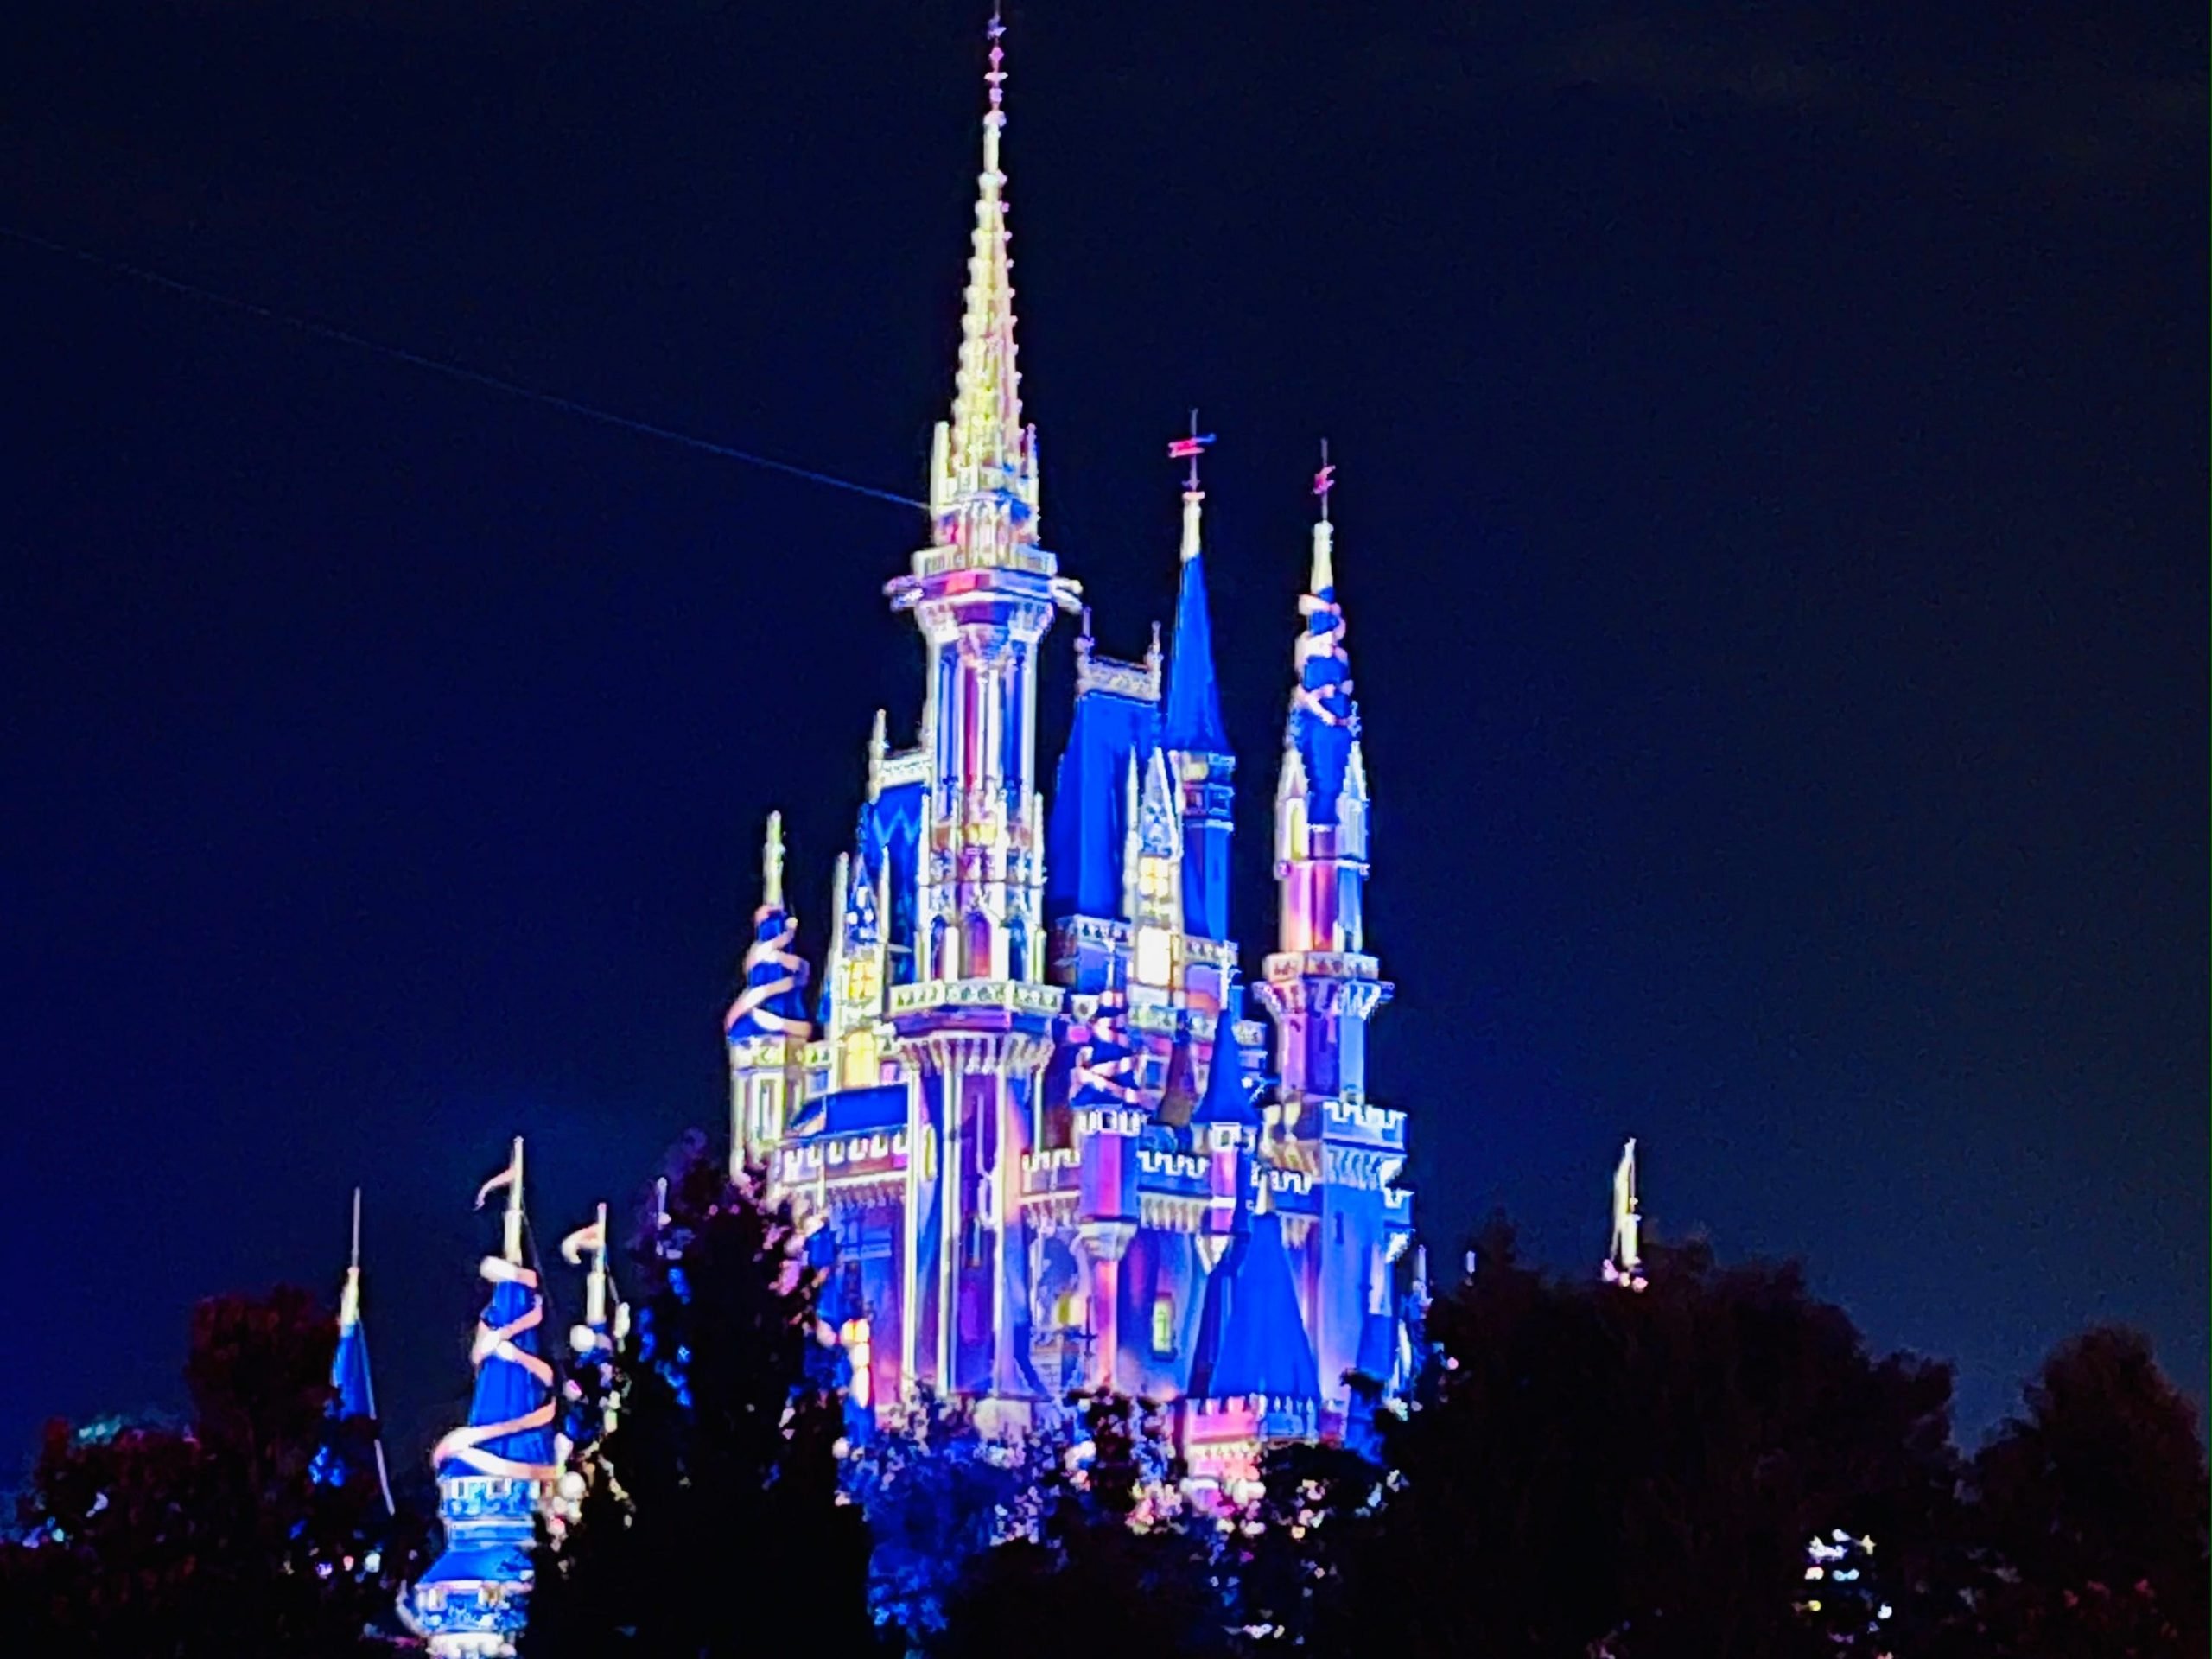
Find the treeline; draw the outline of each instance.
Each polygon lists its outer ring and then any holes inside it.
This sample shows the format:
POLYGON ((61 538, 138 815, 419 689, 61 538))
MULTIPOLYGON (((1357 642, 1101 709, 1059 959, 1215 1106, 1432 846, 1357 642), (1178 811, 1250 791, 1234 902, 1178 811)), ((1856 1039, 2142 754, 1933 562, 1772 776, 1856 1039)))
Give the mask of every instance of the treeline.
MULTIPOLYGON (((2207 1469, 2192 1411, 2133 1332, 2098 1327, 2063 1344, 2025 1387, 2020 1411, 1970 1457, 1952 1444, 1948 1367, 1871 1352, 1847 1314, 1811 1295, 1794 1267, 1721 1267, 1700 1244, 1653 1249, 1641 1293, 1551 1276, 1522 1262, 1503 1223, 1476 1241, 1473 1270, 1428 1311, 1428 1363, 1412 1399, 1376 1408, 1368 1446, 1287 1446, 1233 1505, 1185 1497, 1166 1426, 1142 1401, 1083 1399, 1018 1446, 985 1441, 954 1409, 925 1406, 899 1433, 860 1435, 813 1307, 817 1269, 788 1212, 760 1203, 702 1157, 678 1173, 662 1227, 639 1250, 632 1332, 613 1373, 615 1425, 577 1458, 585 1488, 577 1520, 541 1541, 524 1659, 722 1659, 783 1644, 814 1656, 1324 1656, 1472 1659, 1777 1659, 1842 1653, 1948 1659, 2194 1659, 2208 1651, 2207 1469)), ((194 1325, 191 1425, 90 1437, 53 1427, 0 1554, 0 1626, 10 1650, 123 1659, 389 1653, 392 1599, 424 1559, 424 1519, 387 1521, 364 1458, 336 1484, 311 1478, 327 1448, 330 1319, 298 1293, 207 1303, 194 1325)))

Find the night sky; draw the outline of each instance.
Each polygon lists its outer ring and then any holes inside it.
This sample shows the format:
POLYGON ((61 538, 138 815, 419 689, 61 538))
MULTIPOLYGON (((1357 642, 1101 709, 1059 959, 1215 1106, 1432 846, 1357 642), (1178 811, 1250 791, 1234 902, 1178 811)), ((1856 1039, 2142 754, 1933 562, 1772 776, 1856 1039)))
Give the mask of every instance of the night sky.
MULTIPOLYGON (((1133 657, 1172 604, 1178 482, 1163 449, 1196 403, 1209 429, 1207 550, 1239 782, 1237 920, 1249 968, 1268 947, 1267 836, 1319 436, 1339 462, 1338 558, 1376 805, 1369 938, 1400 992, 1374 1027, 1372 1091, 1410 1111, 1423 1231, 1446 1254, 1501 1202, 1547 1262, 1594 1268, 1619 1139, 1642 1137, 1647 1213, 1662 1234, 1707 1228, 1724 1257, 1797 1255, 1876 1341, 1955 1357, 1966 1433, 1987 1426, 2050 1344, 2094 1318, 2138 1321, 2199 1398, 2207 1366, 2207 112, 2203 8, 1901 3, 1147 6, 1027 0, 1009 10, 1008 163, 1027 407, 1041 429, 1046 541, 1094 600, 1101 649, 1133 657)), ((686 1125, 727 1132, 719 1023, 755 895, 761 815, 785 810, 804 942, 816 954, 878 703, 910 741, 921 693, 914 630, 880 595, 924 535, 918 513, 584 420, 0 238, 0 1262, 11 1363, 0 1400, 0 1482, 46 1416, 174 1408, 191 1300, 286 1279, 335 1289, 352 1185, 366 1187, 367 1311, 395 1459, 416 1459, 465 1396, 475 1257, 495 1236, 468 1197, 520 1130, 544 1236, 632 1193, 686 1125)), ((35 0, 0 39, 0 225, 712 440, 913 496, 950 385, 981 112, 981 8, 971 1, 772 7, 646 0, 35 0)), ((1071 628, 1047 637, 1046 761, 1065 725, 1071 628)))

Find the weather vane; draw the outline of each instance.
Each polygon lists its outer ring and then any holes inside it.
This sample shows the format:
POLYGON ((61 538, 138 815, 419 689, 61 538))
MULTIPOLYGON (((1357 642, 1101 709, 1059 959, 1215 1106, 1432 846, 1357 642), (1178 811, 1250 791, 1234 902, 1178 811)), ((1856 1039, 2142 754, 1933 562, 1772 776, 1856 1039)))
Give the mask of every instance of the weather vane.
POLYGON ((1321 467, 1313 478, 1313 492, 1319 500, 1320 518, 1326 523, 1329 518, 1329 495, 1333 487, 1334 467, 1328 461, 1329 448, 1327 440, 1323 439, 1320 443, 1321 467))
POLYGON ((1198 429, 1198 412, 1195 408, 1191 410, 1189 436, 1171 442, 1166 452, 1171 459, 1186 459, 1190 461, 1185 489, 1195 493, 1199 488, 1199 460, 1204 451, 1216 441, 1213 434, 1200 435, 1198 429))

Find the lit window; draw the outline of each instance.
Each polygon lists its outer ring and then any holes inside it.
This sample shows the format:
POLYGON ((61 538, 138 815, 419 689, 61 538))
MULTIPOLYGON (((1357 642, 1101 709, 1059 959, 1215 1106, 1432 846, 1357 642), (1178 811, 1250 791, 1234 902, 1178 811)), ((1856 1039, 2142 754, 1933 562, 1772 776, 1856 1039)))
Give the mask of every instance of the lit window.
POLYGON ((1155 1355, 1163 1357, 1173 1355, 1176 1344, 1176 1324, 1174 1302, 1172 1294, 1163 1292, 1155 1297, 1152 1311, 1151 1345, 1155 1355))
POLYGON ((1166 985, 1170 976, 1170 936, 1166 930, 1155 926, 1138 929, 1135 944, 1135 979, 1149 985, 1166 985))

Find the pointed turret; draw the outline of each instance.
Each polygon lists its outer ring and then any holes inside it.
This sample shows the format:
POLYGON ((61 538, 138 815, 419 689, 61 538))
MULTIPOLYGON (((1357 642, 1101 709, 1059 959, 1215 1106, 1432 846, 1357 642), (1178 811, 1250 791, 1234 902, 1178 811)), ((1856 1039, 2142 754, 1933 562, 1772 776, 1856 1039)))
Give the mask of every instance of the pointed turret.
POLYGON ((394 1512, 378 1421, 366 1334, 360 1315, 361 1192, 357 1186, 353 1193, 351 1250, 340 1302, 337 1343, 331 1376, 333 1396, 327 1410, 334 1433, 314 1463, 314 1478, 330 1484, 342 1484, 350 1475, 352 1453, 366 1443, 363 1460, 372 1462, 386 1514, 394 1512), (353 1431, 341 1431, 340 1425, 356 1424, 353 1431))
POLYGON ((506 1192, 501 1254, 484 1258, 480 1272, 493 1289, 470 1350, 477 1379, 468 1422, 442 1438, 433 1452, 447 1548, 401 1602, 407 1621, 440 1659, 507 1655, 525 1618, 536 1516, 558 1477, 554 1372, 543 1350, 545 1304, 537 1272, 524 1262, 523 1140, 515 1138, 508 1166, 479 1190, 477 1208, 496 1191, 506 1192))
POLYGON ((607 1205, 600 1203, 594 1221, 569 1234, 561 1243, 561 1255, 569 1265, 586 1268, 583 1316, 569 1334, 575 1365, 563 1391, 570 1404, 567 1436, 575 1446, 584 1447, 616 1427, 617 1400, 612 1370, 620 1345, 627 1333, 628 1311, 616 1290, 609 1264, 607 1205))
POLYGON ((1233 1031, 1243 1013, 1242 987, 1233 983, 1217 1027, 1213 1055, 1203 1093, 1190 1121, 1194 1130, 1234 1129, 1238 1135, 1227 1138, 1230 1143, 1257 1135, 1262 1120, 1252 1100, 1259 1083, 1248 1073, 1233 1031))
POLYGON ((1281 1216, 1276 1212, 1256 1162, 1245 1160, 1249 1196, 1225 1252, 1208 1275, 1188 1393, 1201 1411, 1240 1406, 1250 1414, 1260 1439, 1311 1435, 1321 1396, 1319 1374, 1283 1234, 1281 1216))
POLYGON ((1611 1236, 1607 1258, 1600 1268, 1603 1281, 1635 1291, 1643 1291, 1648 1283, 1642 1268, 1639 1202, 1637 1187, 1637 1142, 1632 1137, 1626 1141, 1613 1178, 1611 1236))
POLYGON ((1363 940, 1363 888, 1369 868, 1365 777, 1342 610, 1337 595, 1330 495, 1334 476, 1325 450, 1314 487, 1320 504, 1312 537, 1310 575, 1294 654, 1297 672, 1274 808, 1279 913, 1277 948, 1267 959, 1260 995, 1276 1026, 1278 1095, 1269 1125, 1278 1158, 1317 1174, 1321 1212, 1300 1265, 1314 1291, 1310 1328, 1321 1378, 1324 1433, 1345 1428, 1354 1401, 1342 1379, 1380 1352, 1376 1313, 1390 1316, 1389 1265, 1408 1238, 1409 1195, 1394 1185, 1403 1164, 1403 1114, 1368 1102, 1365 1071, 1366 1024, 1391 991, 1363 940))
POLYGON ((1313 532, 1308 589, 1298 607, 1306 621, 1294 650, 1297 677, 1287 740, 1298 751, 1308 781, 1309 821, 1318 824, 1336 823, 1338 801, 1344 793, 1358 734, 1359 717, 1344 641, 1346 630, 1343 610, 1336 597, 1333 568, 1333 527, 1329 516, 1328 496, 1334 468, 1325 465, 1316 486, 1322 504, 1313 532))
POLYGON ((1163 725, 1163 742, 1172 754, 1184 822, 1183 907, 1186 931, 1198 938, 1226 941, 1234 766, 1221 712, 1212 644, 1201 528, 1204 493, 1198 483, 1198 457, 1215 439, 1198 432, 1196 410, 1192 410, 1191 435, 1169 445, 1169 455, 1190 461, 1184 488, 1179 582, 1163 725))
POLYGON ((733 1087, 733 1175, 768 1160, 788 1122, 806 1041, 812 1029, 806 1018, 804 992, 809 969, 794 951, 797 924, 785 906, 784 853, 780 813, 768 815, 762 858, 762 899, 753 915, 753 938, 743 958, 744 986, 724 1018, 733 1087))
POLYGON ((1213 660, 1201 532, 1203 492, 1198 484, 1198 457, 1214 441, 1213 435, 1198 435, 1193 410, 1192 436, 1170 444, 1169 456, 1191 462, 1183 494, 1179 586, 1168 679, 1164 739, 1167 747, 1192 753, 1227 754, 1228 749, 1213 660))

